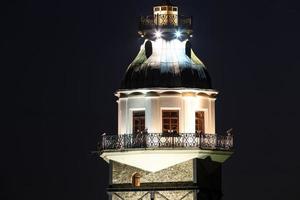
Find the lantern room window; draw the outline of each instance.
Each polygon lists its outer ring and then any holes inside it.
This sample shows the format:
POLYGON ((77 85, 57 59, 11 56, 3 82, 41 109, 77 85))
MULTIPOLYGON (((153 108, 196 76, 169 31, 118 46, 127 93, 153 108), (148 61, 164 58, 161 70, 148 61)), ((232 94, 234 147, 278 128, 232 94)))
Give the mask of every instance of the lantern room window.
POLYGON ((204 133, 205 131, 205 122, 204 113, 205 115, 204 111, 199 111, 195 113, 195 129, 196 133, 204 133))
POLYGON ((179 133, 179 111, 173 110, 163 110, 162 113, 162 129, 163 133, 179 133))

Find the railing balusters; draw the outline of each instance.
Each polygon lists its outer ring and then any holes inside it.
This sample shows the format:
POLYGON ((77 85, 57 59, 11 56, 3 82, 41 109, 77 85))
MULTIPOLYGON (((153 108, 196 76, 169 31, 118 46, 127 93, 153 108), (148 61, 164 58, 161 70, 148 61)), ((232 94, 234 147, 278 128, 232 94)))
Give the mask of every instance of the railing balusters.
POLYGON ((206 150, 220 150, 229 151, 233 149, 233 135, 226 135, 208 134, 184 133, 171 135, 169 134, 166 135, 161 133, 142 133, 135 136, 132 134, 110 135, 103 134, 99 143, 99 149, 102 150, 125 149, 140 148, 198 148, 206 150))

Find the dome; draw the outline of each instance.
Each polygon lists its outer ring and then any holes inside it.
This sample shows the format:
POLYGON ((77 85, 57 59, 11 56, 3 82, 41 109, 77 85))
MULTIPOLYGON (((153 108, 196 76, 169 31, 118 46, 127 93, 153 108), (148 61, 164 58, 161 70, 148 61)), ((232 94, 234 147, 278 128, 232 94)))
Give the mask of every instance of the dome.
POLYGON ((142 45, 138 54, 134 60, 128 67, 121 84, 121 89, 130 89, 153 88, 188 88, 211 89, 211 80, 208 71, 204 65, 194 53, 188 40, 182 41, 176 39, 168 41, 161 38, 154 41, 146 40, 142 45))

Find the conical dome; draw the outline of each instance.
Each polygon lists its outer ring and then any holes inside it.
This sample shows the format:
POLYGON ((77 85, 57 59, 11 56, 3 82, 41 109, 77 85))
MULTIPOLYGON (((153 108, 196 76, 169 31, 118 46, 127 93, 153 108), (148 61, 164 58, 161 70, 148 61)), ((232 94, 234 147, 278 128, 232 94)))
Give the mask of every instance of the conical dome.
POLYGON ((176 39, 168 41, 161 38, 154 41, 146 40, 144 44, 141 46, 140 51, 135 59, 128 67, 121 85, 121 89, 157 88, 188 88, 211 89, 211 80, 206 68, 190 47, 189 41, 181 41, 176 39))

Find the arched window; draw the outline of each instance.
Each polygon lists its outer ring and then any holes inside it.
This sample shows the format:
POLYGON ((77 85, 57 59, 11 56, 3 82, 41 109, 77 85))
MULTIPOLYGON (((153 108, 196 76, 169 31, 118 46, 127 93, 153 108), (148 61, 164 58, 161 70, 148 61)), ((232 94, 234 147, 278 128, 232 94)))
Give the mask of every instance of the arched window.
POLYGON ((135 187, 140 187, 140 181, 141 175, 138 173, 134 173, 132 176, 132 185, 135 187))
POLYGON ((153 48, 152 50, 152 45, 151 41, 147 41, 145 44, 145 53, 147 58, 149 58, 152 54, 153 48))
POLYGON ((190 41, 187 41, 185 47, 185 52, 188 57, 191 58, 191 50, 192 46, 190 41))

